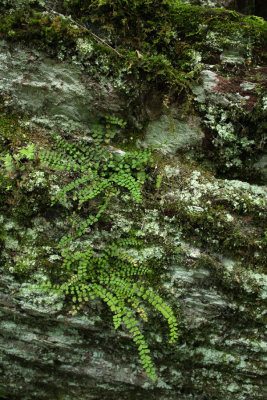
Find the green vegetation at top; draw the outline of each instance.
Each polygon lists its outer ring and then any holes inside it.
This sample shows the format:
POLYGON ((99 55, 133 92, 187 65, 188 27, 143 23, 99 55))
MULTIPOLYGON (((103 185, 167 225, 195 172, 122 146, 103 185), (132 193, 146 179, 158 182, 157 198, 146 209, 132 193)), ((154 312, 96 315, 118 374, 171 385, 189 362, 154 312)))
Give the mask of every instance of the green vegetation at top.
MULTIPOLYGON (((63 4, 66 10, 73 13, 77 17, 82 20, 87 20, 96 21, 106 29, 114 32, 118 34, 123 34, 120 39, 137 44, 145 44, 147 41, 152 42, 165 42, 165 45, 170 43, 172 38, 175 38, 174 33, 179 33, 180 39, 201 35, 201 28, 200 24, 206 24, 207 29, 218 28, 220 33, 228 33, 236 30, 245 31, 249 27, 253 29, 267 32, 266 23, 264 28, 264 20, 258 17, 244 16, 234 11, 227 10, 222 8, 212 8, 187 4, 177 0, 138 0, 134 1, 128 0, 96 0, 92 1, 82 0, 65 0, 63 4)), ((252 35, 257 32, 250 32, 252 35)))
POLYGON ((267 42, 267 23, 259 17, 244 16, 232 11, 194 6, 177 1, 169 0, 139 0, 135 1, 121 0, 66 0, 62 3, 58 2, 58 10, 44 13, 39 5, 35 8, 26 6, 18 11, 13 10, 2 5, 0 20, 0 38, 30 42, 55 54, 59 52, 66 57, 75 56, 91 66, 99 66, 100 61, 105 63, 106 69, 110 75, 131 75, 152 81, 164 89, 175 88, 175 91, 188 90, 192 80, 198 76, 199 64, 196 60, 195 53, 199 51, 204 59, 209 57, 210 53, 215 54, 216 50, 213 45, 214 40, 206 40, 211 32, 216 33, 216 48, 228 48, 234 40, 247 40, 251 49, 247 56, 252 62, 251 67, 256 62, 260 62, 267 42), (72 18, 64 16, 64 14, 71 14, 72 18))

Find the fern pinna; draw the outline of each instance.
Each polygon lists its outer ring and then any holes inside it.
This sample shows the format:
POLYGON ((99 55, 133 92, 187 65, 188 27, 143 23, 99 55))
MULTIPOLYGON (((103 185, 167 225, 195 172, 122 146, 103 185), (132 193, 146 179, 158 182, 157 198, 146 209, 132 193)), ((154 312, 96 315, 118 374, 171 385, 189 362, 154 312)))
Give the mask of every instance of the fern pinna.
POLYGON ((62 266, 65 278, 64 282, 58 283, 47 282, 42 285, 42 290, 51 291, 71 296, 73 304, 73 315, 77 312, 83 303, 97 297, 103 300, 114 314, 113 319, 115 330, 122 324, 130 331, 137 346, 143 367, 152 380, 156 380, 156 374, 148 346, 139 326, 138 319, 139 315, 143 321, 147 321, 147 315, 144 308, 145 301, 160 312, 167 321, 170 329, 170 344, 177 340, 177 321, 171 308, 150 288, 146 288, 140 281, 143 275, 151 273, 151 269, 147 266, 136 263, 129 255, 129 248, 138 248, 143 244, 135 238, 120 239, 101 250, 89 247, 84 251, 73 251, 71 246, 72 242, 86 233, 88 227, 96 223, 107 208, 112 196, 118 196, 121 190, 127 190, 138 204, 143 200, 141 191, 147 175, 146 171, 148 163, 151 162, 151 149, 140 150, 126 153, 122 156, 118 156, 110 151, 107 145, 115 133, 114 126, 120 125, 120 120, 115 119, 107 124, 105 132, 97 126, 92 133, 93 141, 88 145, 69 143, 58 135, 53 135, 55 142, 55 150, 39 151, 39 157, 43 166, 50 169, 68 171, 73 180, 55 194, 51 201, 52 206, 57 202, 66 203, 71 198, 80 210, 82 205, 89 200, 97 198, 98 209, 86 218, 84 222, 62 237, 58 245, 64 260, 62 266))

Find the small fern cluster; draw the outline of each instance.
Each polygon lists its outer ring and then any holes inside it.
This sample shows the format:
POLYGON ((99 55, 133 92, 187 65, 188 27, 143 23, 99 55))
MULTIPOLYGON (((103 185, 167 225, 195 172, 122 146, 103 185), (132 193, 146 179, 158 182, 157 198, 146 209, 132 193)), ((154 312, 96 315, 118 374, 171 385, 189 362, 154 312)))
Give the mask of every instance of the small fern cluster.
POLYGON ((101 129, 97 128, 93 131, 92 135, 94 139, 90 145, 78 145, 69 143, 58 135, 52 135, 56 141, 57 150, 40 151, 39 156, 42 163, 53 169, 71 172, 82 175, 75 179, 56 194, 52 199, 52 205, 57 201, 65 201, 69 192, 74 191, 73 200, 78 200, 79 209, 85 201, 94 198, 103 193, 112 192, 112 187, 124 188, 129 190, 133 198, 140 203, 142 200, 141 190, 147 175, 145 171, 147 165, 151 160, 151 149, 140 150, 132 153, 127 153, 123 156, 115 156, 105 145, 116 132, 108 127, 104 135, 101 129))

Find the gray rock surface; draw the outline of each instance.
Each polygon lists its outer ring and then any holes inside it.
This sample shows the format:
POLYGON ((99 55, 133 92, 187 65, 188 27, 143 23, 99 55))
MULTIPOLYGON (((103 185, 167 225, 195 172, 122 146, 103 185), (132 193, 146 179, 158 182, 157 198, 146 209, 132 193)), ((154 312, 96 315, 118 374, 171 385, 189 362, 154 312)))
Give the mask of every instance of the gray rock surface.
POLYGON ((84 68, 79 63, 63 61, 51 58, 41 51, 27 48, 19 44, 11 45, 4 41, 0 41, 0 90, 8 95, 7 105, 31 116, 33 122, 45 127, 55 127, 69 131, 76 129, 85 130, 100 117, 109 113, 118 112, 124 103, 121 96, 107 81, 105 87, 101 86, 90 74, 84 72, 84 68))
POLYGON ((184 152, 201 147, 204 136, 200 126, 200 119, 195 117, 188 118, 187 121, 180 121, 169 115, 163 115, 159 120, 150 122, 146 130, 145 141, 145 146, 159 146, 161 152, 170 154, 174 154, 179 150, 184 152))
MULTIPOLYGON (((179 304, 185 317, 183 330, 185 339, 170 349, 161 340, 160 336, 151 333, 151 344, 156 364, 160 372, 160 379, 153 385, 142 374, 135 356, 135 350, 129 337, 122 335, 117 336, 110 326, 103 322, 101 315, 92 308, 84 312, 82 316, 70 318, 61 314, 57 306, 57 298, 47 309, 32 304, 37 300, 39 295, 34 293, 27 299, 21 294, 17 293, 18 286, 11 277, 1 276, 1 325, 2 379, 1 388, 11 399, 55 399, 59 398, 102 399, 176 399, 178 392, 181 399, 197 398, 236 399, 264 399, 264 385, 266 346, 264 335, 259 323, 263 310, 257 309, 252 321, 249 309, 249 301, 235 299, 230 293, 221 289, 214 281, 213 272, 205 268, 189 270, 187 266, 172 265, 170 271, 168 289, 179 304), (186 390, 198 394, 191 397, 187 394, 181 394, 186 390)), ((231 263, 226 262, 228 269, 231 263)))

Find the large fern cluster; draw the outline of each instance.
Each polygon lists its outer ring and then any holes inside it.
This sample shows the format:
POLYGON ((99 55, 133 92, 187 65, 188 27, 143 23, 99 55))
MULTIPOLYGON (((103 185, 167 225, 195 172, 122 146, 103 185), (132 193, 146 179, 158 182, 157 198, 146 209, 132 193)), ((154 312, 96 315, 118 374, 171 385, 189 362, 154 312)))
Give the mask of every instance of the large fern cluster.
MULTIPOLYGON (((84 247, 81 240, 82 235, 88 235, 88 227, 92 227, 99 220, 108 207, 113 196, 118 196, 121 191, 127 191, 131 196, 132 200, 139 204, 142 200, 142 188, 147 177, 148 164, 152 162, 151 149, 139 150, 121 155, 116 155, 109 146, 110 139, 115 135, 118 126, 123 126, 123 122, 115 117, 110 117, 107 122, 105 128, 96 127, 92 132, 92 141, 88 144, 79 144, 71 143, 57 135, 53 134, 54 143, 49 150, 38 150, 41 168, 63 171, 69 183, 62 187, 51 199, 51 207, 58 202, 65 204, 71 200, 73 207, 79 210, 84 206, 83 214, 90 208, 90 213, 82 223, 74 223, 71 231, 61 238, 57 246, 63 256, 61 282, 45 282, 39 289, 69 295, 73 303, 72 315, 76 313, 84 303, 97 297, 103 300, 113 313, 113 322, 116 329, 122 324, 128 329, 137 345, 143 367, 152 380, 156 379, 155 369, 151 359, 149 348, 139 326, 138 317, 147 322, 147 315, 145 309, 145 303, 149 304, 159 311, 167 321, 170 329, 170 344, 177 339, 177 321, 171 308, 150 288, 146 287, 142 276, 153 272, 148 266, 136 263, 129 255, 129 248, 141 249, 142 243, 134 237, 119 239, 103 248, 84 247), (95 198, 97 206, 87 208, 85 203, 95 198), (82 250, 73 250, 73 244, 78 238, 82 250)), ((29 154, 33 157, 33 150, 29 154)))
POLYGON ((99 252, 92 248, 89 248, 83 252, 77 251, 72 253, 69 248, 65 248, 62 252, 64 256, 64 261, 62 266, 66 272, 67 279, 61 284, 44 283, 42 289, 55 292, 61 294, 71 295, 73 303, 73 315, 78 311, 83 303, 98 297, 106 303, 114 315, 113 320, 115 330, 123 323, 133 336, 133 341, 136 343, 142 364, 148 375, 152 380, 156 379, 155 369, 152 362, 149 349, 144 336, 139 328, 138 315, 145 321, 147 321, 147 316, 143 303, 147 302, 159 311, 168 322, 170 329, 170 343, 174 342, 177 338, 177 324, 176 319, 170 307, 163 301, 161 297, 137 281, 136 277, 150 273, 151 269, 147 266, 140 265, 133 260, 127 253, 127 249, 133 246, 137 247, 142 245, 142 242, 133 239, 121 239, 111 244, 104 250, 99 252))

